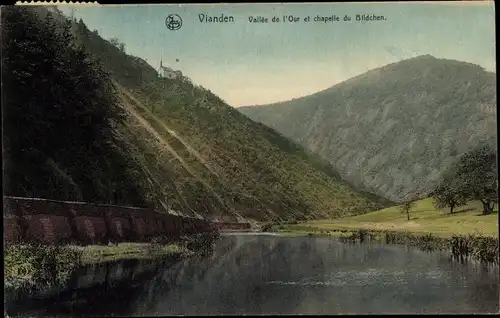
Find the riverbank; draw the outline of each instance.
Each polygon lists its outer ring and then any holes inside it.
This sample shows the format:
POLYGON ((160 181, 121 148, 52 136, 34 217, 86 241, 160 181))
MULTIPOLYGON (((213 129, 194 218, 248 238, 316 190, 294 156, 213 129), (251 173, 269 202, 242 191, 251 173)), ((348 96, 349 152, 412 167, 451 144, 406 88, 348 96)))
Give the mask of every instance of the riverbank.
POLYGON ((397 206, 361 215, 336 219, 276 224, 267 227, 267 231, 278 232, 284 235, 302 235, 335 237, 344 241, 369 240, 376 240, 391 244, 403 244, 416 246, 428 250, 437 249, 446 250, 456 256, 465 257, 471 256, 482 261, 493 262, 498 262, 498 211, 490 215, 481 215, 481 202, 472 202, 450 215, 447 210, 438 210, 434 206, 431 198, 417 201, 408 221, 406 215, 399 212, 397 206))
POLYGON ((180 244, 168 244, 138 243, 120 243, 115 245, 101 246, 102 245, 79 246, 70 246, 70 248, 79 252, 81 256, 80 264, 88 264, 127 259, 144 259, 167 256, 180 256, 188 253, 188 250, 180 244))
POLYGON ((4 249, 4 282, 7 288, 36 288, 41 289, 65 283, 74 269, 83 265, 111 261, 127 259, 150 259, 162 257, 186 257, 198 253, 205 253, 213 249, 213 244, 218 237, 219 233, 205 233, 182 238, 175 241, 161 237, 153 239, 147 243, 123 243, 104 245, 90 245, 86 246, 66 245, 22 244, 10 246, 4 249))

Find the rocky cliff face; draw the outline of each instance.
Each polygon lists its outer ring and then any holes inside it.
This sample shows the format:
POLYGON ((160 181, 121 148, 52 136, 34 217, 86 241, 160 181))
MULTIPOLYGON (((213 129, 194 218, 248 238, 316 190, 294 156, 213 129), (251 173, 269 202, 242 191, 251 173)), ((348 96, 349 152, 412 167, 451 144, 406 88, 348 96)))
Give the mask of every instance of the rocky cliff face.
POLYGON ((276 104, 237 108, 244 114, 275 129, 328 160, 343 177, 360 187, 392 200, 399 200, 407 195, 428 193, 434 186, 442 171, 467 150, 481 142, 496 143, 496 75, 476 65, 452 60, 439 59, 426 55, 385 66, 368 72, 313 95, 276 104))

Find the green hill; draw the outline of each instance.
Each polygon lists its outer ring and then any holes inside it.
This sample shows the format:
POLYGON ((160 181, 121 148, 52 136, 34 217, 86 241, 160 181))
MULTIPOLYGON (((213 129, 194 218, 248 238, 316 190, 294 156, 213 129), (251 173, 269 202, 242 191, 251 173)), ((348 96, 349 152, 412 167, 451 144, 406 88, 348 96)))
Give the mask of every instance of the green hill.
POLYGON ((331 163, 334 168, 346 179, 358 187, 395 201, 410 195, 429 193, 436 184, 442 172, 450 166, 461 155, 482 142, 487 142, 496 146, 496 81, 494 73, 488 72, 479 66, 459 61, 440 59, 425 55, 391 64, 370 71, 312 95, 276 104, 237 108, 244 114, 275 129, 331 163))
POLYGON ((355 190, 347 183, 325 162, 266 126, 253 122, 206 89, 191 83, 189 79, 172 80, 159 78, 155 70, 142 59, 126 54, 123 45, 102 39, 97 32, 88 30, 83 21, 70 21, 53 8, 3 7, 2 11, 3 25, 2 55, 4 68, 4 166, 5 194, 10 195, 99 202, 177 210, 185 214, 215 217, 240 217, 258 220, 281 219, 310 219, 362 213, 383 207, 388 201, 355 190))

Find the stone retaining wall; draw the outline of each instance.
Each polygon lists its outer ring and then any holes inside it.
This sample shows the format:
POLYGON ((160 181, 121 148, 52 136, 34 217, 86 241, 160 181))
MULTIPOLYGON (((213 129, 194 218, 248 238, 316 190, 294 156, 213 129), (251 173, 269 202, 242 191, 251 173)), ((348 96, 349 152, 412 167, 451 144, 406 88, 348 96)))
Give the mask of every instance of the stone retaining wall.
POLYGON ((173 237, 178 237, 188 234, 216 231, 247 229, 251 227, 248 223, 213 222, 209 220, 176 215, 142 208, 129 207, 79 202, 68 202, 34 198, 12 197, 3 196, 4 241, 6 245, 25 242, 39 242, 49 244, 67 243, 78 244, 106 244, 110 242, 144 242, 153 237, 163 235, 173 237))

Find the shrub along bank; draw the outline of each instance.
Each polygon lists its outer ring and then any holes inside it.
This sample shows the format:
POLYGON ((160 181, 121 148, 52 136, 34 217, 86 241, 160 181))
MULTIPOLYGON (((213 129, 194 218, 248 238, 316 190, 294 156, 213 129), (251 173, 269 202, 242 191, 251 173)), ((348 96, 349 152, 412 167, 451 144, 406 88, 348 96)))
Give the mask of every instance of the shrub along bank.
POLYGON ((414 246, 423 250, 431 251, 436 250, 444 250, 449 252, 453 257, 463 259, 470 257, 479 261, 498 264, 499 258, 499 243, 498 239, 492 237, 473 235, 455 235, 450 238, 444 238, 430 234, 420 235, 407 232, 375 231, 359 230, 344 236, 339 236, 342 241, 353 241, 380 240, 388 244, 398 244, 414 246))
POLYGON ((216 241, 219 237, 219 233, 203 233, 184 237, 178 241, 174 241, 166 237, 156 237, 149 243, 123 243, 119 244, 79 246, 65 245, 46 245, 34 243, 8 246, 4 251, 4 281, 7 288, 18 289, 34 289, 42 291, 57 286, 61 286, 66 283, 75 269, 86 264, 125 259, 137 259, 163 257, 186 257, 195 253, 200 254, 207 254, 211 252, 216 241))
POLYGON ((384 241, 389 244, 406 244, 429 250, 437 249, 446 250, 456 257, 472 257, 482 261, 498 263, 499 246, 498 239, 498 216, 496 211, 484 216, 482 209, 482 203, 478 201, 472 201, 451 213, 446 208, 442 210, 436 207, 432 198, 415 201, 410 213, 410 221, 407 214, 400 212, 397 206, 360 215, 327 220, 319 220, 303 222, 286 222, 265 224, 262 228, 263 231, 278 232, 289 235, 318 235, 333 236, 345 241, 356 241, 375 240, 384 241))
POLYGON ((292 231, 285 225, 276 225, 267 228, 270 233, 273 229, 286 235, 296 235, 323 236, 337 239, 343 242, 360 242, 373 241, 382 242, 388 244, 396 244, 412 246, 428 251, 439 250, 448 251, 454 258, 463 259, 472 258, 483 262, 499 264, 499 242, 498 238, 473 234, 467 235, 454 235, 450 238, 437 236, 431 233, 425 234, 420 234, 408 232, 382 230, 352 229, 340 229, 328 230, 317 228, 304 226, 300 227, 295 226, 292 231))

